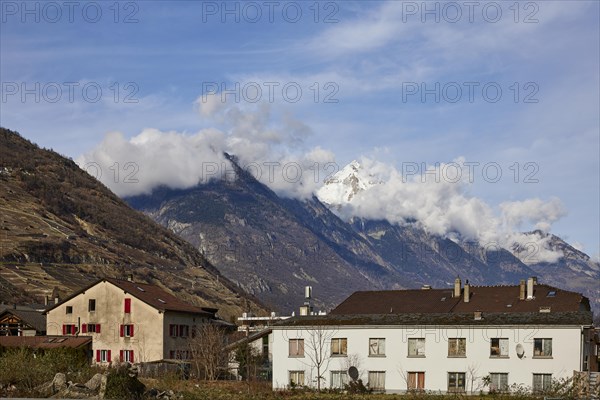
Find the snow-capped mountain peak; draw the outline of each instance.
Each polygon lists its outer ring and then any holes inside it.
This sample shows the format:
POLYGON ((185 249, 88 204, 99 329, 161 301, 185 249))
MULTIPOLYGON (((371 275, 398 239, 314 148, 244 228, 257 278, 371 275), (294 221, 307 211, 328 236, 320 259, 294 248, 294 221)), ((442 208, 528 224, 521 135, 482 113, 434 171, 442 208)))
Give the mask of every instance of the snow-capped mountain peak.
POLYGON ((381 183, 375 177, 367 172, 358 161, 354 160, 336 173, 324 181, 324 184, 316 193, 319 200, 328 205, 335 205, 339 206, 351 202, 358 192, 364 191, 375 185, 381 183))

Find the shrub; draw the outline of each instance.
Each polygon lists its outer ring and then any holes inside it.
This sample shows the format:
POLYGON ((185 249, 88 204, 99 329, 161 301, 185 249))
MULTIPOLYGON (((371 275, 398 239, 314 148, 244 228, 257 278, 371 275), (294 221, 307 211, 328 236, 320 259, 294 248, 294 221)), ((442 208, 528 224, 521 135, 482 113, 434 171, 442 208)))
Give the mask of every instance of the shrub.
POLYGON ((7 385, 14 385, 24 392, 32 391, 35 387, 52 380, 55 374, 60 372, 71 376, 75 374, 85 377, 91 375, 92 369, 88 364, 85 351, 80 349, 60 348, 44 350, 36 349, 24 348, 4 348, 0 349, 0 384, 7 385))
POLYGON ((142 398, 145 388, 144 384, 139 381, 136 377, 131 377, 129 369, 127 364, 124 364, 111 369, 107 377, 107 383, 105 395, 105 399, 124 400, 137 400, 142 398))

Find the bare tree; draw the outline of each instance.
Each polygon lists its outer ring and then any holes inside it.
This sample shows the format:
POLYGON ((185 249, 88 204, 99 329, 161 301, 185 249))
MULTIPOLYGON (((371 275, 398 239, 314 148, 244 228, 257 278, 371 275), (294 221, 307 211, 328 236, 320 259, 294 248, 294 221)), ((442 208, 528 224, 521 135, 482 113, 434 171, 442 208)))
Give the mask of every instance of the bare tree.
POLYGON ((325 379, 324 375, 328 369, 331 358, 331 339, 337 334, 338 330, 331 326, 315 325, 304 328, 301 338, 304 338, 304 355, 307 361, 303 363, 311 369, 311 376, 314 370, 316 374, 317 391, 321 391, 321 382, 325 379))
MULTIPOLYGON (((478 373, 479 365, 474 364, 470 364, 467 369, 467 379, 469 383, 470 381, 470 393, 473 394, 475 381, 479 379, 478 373)), ((478 388, 481 388, 481 382, 478 386, 478 388)))
POLYGON ((225 337, 225 333, 221 327, 211 323, 205 323, 194 330, 188 341, 192 359, 192 364, 196 370, 198 376, 203 376, 208 380, 216 380, 219 376, 221 369, 226 366, 228 359, 228 354, 225 348, 226 342, 225 337))

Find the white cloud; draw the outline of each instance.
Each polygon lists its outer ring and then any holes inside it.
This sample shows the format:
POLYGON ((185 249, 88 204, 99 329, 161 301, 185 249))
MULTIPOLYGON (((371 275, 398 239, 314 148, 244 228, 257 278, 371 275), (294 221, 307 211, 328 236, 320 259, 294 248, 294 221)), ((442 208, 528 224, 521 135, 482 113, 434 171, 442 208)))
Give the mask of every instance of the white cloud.
POLYGON ((504 202, 500 204, 505 225, 514 229, 520 229, 525 221, 534 226, 534 229, 538 229, 544 232, 548 232, 552 224, 566 215, 566 211, 561 201, 557 198, 553 198, 546 202, 538 198, 521 201, 509 202, 504 202))

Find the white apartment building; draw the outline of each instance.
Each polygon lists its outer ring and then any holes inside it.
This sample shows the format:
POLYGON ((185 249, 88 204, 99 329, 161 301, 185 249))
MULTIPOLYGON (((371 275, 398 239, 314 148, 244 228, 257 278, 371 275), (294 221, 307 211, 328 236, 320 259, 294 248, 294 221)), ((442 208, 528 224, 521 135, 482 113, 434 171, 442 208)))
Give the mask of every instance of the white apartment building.
POLYGON ((321 388, 340 388, 350 379, 347 372, 350 366, 356 367, 363 383, 373 390, 389 393, 400 393, 412 390, 425 390, 445 393, 452 392, 507 391, 510 385, 521 385, 539 392, 548 388, 553 378, 557 379, 571 377, 575 371, 586 371, 597 350, 593 341, 592 316, 588 299, 579 294, 537 284, 533 278, 514 286, 462 287, 458 278, 453 289, 440 289, 358 292, 352 295, 326 316, 305 316, 293 318, 272 327, 273 343, 273 389, 280 389, 296 385, 316 387, 319 380, 321 388))

